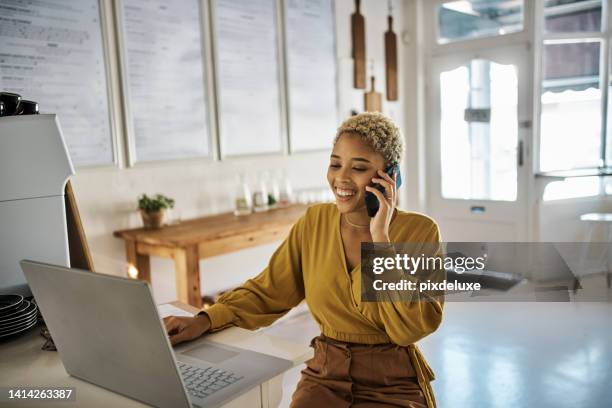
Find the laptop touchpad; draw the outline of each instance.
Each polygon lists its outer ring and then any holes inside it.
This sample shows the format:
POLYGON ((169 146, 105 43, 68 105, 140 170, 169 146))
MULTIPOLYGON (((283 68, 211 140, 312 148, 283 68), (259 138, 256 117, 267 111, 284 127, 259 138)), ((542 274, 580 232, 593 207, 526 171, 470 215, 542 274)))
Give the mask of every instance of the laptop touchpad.
POLYGON ((207 344, 204 345, 181 353, 181 354, 185 355, 213 363, 218 364, 226 360, 239 354, 238 352, 233 351, 207 344))

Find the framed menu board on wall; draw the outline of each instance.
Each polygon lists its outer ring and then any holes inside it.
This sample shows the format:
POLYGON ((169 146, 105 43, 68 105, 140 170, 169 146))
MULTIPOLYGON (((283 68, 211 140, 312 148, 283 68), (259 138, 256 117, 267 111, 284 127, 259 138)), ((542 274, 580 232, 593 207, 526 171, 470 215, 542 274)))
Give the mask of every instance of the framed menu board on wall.
POLYGON ((275 0, 212 0, 213 39, 214 43, 218 109, 218 120, 221 157, 282 152, 284 148, 279 59, 277 9, 275 0))
POLYGON ((289 127, 290 145, 291 152, 296 152, 331 148, 332 140, 338 125, 337 77, 334 0, 284 0, 284 12, 286 40, 289 127))
POLYGON ((35 2, 20 2, 17 8, 13 1, 0 0, 0 90, 18 93, 23 99, 38 101, 41 113, 57 113, 72 162, 77 167, 117 165, 114 116, 111 106, 108 60, 105 56, 105 10, 97 0, 39 0, 35 2))
POLYGON ((206 78, 205 43, 203 33, 205 11, 201 9, 201 2, 197 0, 182 1, 180 6, 171 6, 166 0, 121 0, 117 8, 124 98, 128 135, 129 165, 145 162, 192 158, 208 158, 213 156, 209 111, 209 95, 206 78))

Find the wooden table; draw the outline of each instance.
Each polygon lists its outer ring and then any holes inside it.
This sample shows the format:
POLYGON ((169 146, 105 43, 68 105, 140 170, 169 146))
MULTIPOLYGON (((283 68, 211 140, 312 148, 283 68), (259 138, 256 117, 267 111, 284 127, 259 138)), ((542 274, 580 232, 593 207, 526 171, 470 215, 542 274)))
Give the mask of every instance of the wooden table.
POLYGON ((150 265, 150 255, 173 259, 175 263, 176 283, 178 301, 200 308, 202 305, 199 260, 283 239, 287 234, 293 224, 304 214, 307 207, 303 205, 294 205, 289 207, 239 217, 229 213, 183 221, 178 224, 165 226, 159 229, 149 229, 141 228, 115 231, 114 236, 125 240, 128 266, 136 268, 136 278, 151 282, 150 265))

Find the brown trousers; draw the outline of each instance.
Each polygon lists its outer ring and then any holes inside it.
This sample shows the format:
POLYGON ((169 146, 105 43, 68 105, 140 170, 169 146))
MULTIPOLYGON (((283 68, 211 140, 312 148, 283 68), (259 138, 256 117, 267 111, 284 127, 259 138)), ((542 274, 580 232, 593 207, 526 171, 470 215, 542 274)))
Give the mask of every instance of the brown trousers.
POLYGON ((332 408, 353 407, 357 408, 392 407, 427 408, 426 398, 418 383, 415 371, 412 365, 407 347, 403 347, 392 344, 384 344, 370 345, 342 342, 320 335, 311 340, 311 345, 314 349, 314 357, 306 362, 306 368, 301 371, 302 376, 292 397, 291 408, 332 408))

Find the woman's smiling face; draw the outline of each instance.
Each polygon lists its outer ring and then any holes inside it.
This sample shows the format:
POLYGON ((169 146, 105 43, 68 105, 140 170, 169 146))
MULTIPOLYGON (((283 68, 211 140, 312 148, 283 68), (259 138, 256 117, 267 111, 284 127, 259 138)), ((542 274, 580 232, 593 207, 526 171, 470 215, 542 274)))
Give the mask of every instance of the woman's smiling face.
POLYGON ((372 177, 379 177, 376 172, 384 168, 384 159, 382 155, 371 148, 359 135, 352 133, 345 133, 339 137, 333 149, 327 174, 327 178, 330 186, 335 195, 337 207, 341 213, 349 213, 355 211, 365 210, 365 186, 372 184, 372 177))

